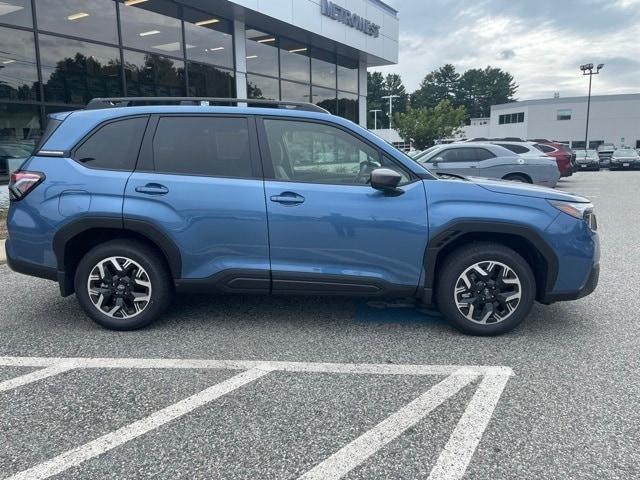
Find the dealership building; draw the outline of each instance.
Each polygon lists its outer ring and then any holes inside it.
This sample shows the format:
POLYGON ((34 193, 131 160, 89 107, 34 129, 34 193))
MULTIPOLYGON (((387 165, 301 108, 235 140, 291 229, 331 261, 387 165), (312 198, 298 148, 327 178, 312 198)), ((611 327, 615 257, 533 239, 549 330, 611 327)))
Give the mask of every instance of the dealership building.
MULTIPOLYGON (((587 111, 587 96, 520 101, 492 106, 489 118, 474 118, 470 120, 470 125, 466 126, 461 136, 465 138, 484 137, 516 137, 529 139, 542 138, 553 139, 568 144, 573 148, 584 148, 587 111)), ((618 147, 625 145, 640 149, 640 94, 620 94, 612 95, 592 96, 589 118, 589 148, 595 148, 602 143, 612 143, 618 147)))
POLYGON ((6 164, 24 155, 40 135, 45 116, 49 113, 81 108, 93 97, 148 96, 198 96, 236 98, 261 98, 315 103, 338 115, 366 125, 366 67, 394 64, 398 58, 398 13, 380 0, 59 0, 0 0, 0 170, 6 170, 6 164))

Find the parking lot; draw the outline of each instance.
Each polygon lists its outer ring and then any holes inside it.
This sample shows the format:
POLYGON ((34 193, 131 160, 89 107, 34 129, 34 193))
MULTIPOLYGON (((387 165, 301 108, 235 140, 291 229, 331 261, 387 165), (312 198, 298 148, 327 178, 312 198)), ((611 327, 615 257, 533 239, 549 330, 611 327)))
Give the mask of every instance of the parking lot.
POLYGON ((180 296, 163 320, 142 331, 120 333, 100 329, 80 311, 74 297, 60 298, 57 284, 12 273, 5 264, 0 267, 0 478, 202 478, 407 479, 640 478, 640 335, 638 327, 640 304, 640 229, 638 199, 640 172, 582 172, 561 181, 557 188, 586 196, 595 202, 602 248, 600 285, 594 294, 578 301, 535 307, 521 328, 497 338, 464 337, 435 314, 408 309, 380 309, 360 300, 311 297, 180 296))

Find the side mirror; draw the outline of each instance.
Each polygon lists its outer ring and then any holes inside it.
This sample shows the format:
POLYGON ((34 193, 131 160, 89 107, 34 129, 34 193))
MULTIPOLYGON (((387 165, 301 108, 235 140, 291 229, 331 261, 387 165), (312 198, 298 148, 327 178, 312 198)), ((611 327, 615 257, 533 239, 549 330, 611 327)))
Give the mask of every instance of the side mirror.
POLYGON ((443 162, 444 160, 444 158, 440 156, 438 156, 430 160, 430 164, 431 162, 433 166, 437 166, 439 162, 443 162))
POLYGON ((393 170, 386 168, 377 168, 372 171, 370 182, 372 188, 383 191, 395 191, 402 178, 400 174, 393 170))

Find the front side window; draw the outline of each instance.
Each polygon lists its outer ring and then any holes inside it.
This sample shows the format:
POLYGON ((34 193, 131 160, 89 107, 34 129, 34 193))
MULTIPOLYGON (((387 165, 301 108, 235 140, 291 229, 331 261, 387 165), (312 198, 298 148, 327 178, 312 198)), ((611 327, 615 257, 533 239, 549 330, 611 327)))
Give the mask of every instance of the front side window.
POLYGON ((155 170, 162 173, 171 173, 220 177, 253 178, 252 173, 248 122, 246 118, 233 118, 198 116, 188 117, 182 116, 160 118, 154 138, 153 151, 155 170))
POLYGON ((109 123, 101 127, 86 140, 76 151, 74 157, 77 161, 89 167, 113 170, 133 171, 137 158, 148 119, 146 116, 145 117, 131 118, 109 123))
POLYGON ((408 175, 392 161, 380 156, 377 150, 343 130, 328 125, 310 122, 279 120, 265 120, 264 122, 275 178, 280 180, 329 184, 364 185, 369 184, 371 171, 380 167, 393 169, 403 176, 401 184, 408 182, 408 175))
POLYGON ((477 161, 476 154, 477 149, 473 148, 455 148, 446 150, 440 153, 437 157, 441 157, 445 162, 472 162, 477 161))

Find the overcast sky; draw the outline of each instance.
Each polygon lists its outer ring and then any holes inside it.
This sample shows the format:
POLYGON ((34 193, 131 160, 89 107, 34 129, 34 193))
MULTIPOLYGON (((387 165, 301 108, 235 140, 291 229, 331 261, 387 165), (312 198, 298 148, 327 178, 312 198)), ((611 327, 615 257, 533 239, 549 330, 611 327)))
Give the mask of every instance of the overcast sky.
POLYGON ((562 97, 587 94, 587 78, 580 75, 579 65, 585 63, 604 63, 605 67, 599 76, 594 77, 593 94, 640 93, 640 0, 384 0, 399 11, 400 25, 400 44, 399 65, 370 70, 400 73, 408 91, 412 92, 428 72, 447 63, 453 63, 460 73, 469 68, 482 68, 488 65, 501 68, 511 73, 519 85, 517 96, 519 100, 551 97, 558 91, 562 97))

